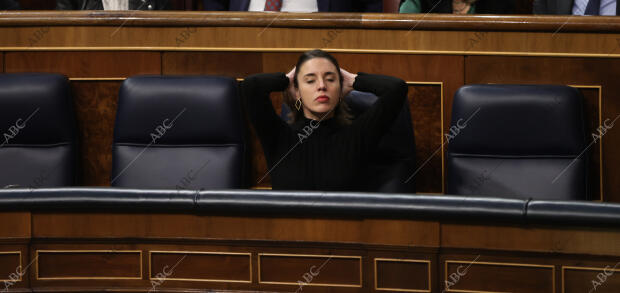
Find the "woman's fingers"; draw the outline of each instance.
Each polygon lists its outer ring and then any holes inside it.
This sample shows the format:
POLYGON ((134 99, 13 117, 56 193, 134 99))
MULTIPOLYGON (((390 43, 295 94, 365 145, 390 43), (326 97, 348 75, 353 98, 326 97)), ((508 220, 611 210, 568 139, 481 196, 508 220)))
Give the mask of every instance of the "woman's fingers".
POLYGON ((346 95, 353 90, 353 85, 355 78, 356 75, 352 74, 346 70, 341 68, 342 69, 340 69, 343 80, 342 90, 343 96, 347 96, 346 95))
POLYGON ((288 73, 286 75, 291 81, 293 80, 296 68, 297 67, 293 67, 293 69, 288 73))
POLYGON ((286 91, 287 94, 291 97, 295 99, 294 79, 294 78, 296 67, 292 67, 294 68, 288 73, 286 75, 289 79, 289 85, 286 91))

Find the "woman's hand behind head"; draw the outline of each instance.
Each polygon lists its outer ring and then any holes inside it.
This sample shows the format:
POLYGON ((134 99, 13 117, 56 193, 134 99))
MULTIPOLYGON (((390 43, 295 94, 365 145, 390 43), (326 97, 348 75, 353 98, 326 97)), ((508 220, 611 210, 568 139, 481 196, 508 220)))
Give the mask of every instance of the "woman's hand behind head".
POLYGON ((286 102, 287 97, 294 101, 298 98, 296 93, 296 89, 294 83, 294 76, 296 72, 296 67, 294 67, 290 72, 286 74, 289 80, 289 84, 287 88, 284 93, 285 97, 284 96, 286 102))
POLYGON ((293 85, 295 70, 296 72, 296 67, 292 67, 294 68, 288 73, 286 75, 289 79, 289 85, 293 85))
POLYGON ((343 98, 347 96, 353 89, 353 84, 355 81, 356 76, 357 78, 357 74, 353 74, 344 69, 340 68, 341 75, 343 79, 342 88, 342 90, 343 98))

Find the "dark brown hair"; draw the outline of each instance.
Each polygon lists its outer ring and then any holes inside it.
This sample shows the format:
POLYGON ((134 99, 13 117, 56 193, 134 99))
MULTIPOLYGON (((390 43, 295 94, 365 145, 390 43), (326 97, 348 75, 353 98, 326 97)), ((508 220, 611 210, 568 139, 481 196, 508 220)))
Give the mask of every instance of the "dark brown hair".
MULTIPOLYGON (((319 49, 304 52, 298 59, 294 75, 294 87, 298 89, 298 71, 304 63, 314 58, 324 58, 330 61, 336 68, 341 91, 342 92, 343 79, 341 74, 339 65, 336 59, 331 54, 319 49)), ((350 110, 343 97, 340 97, 340 101, 336 107, 334 117, 339 124, 343 125, 347 125, 351 123, 351 117, 350 110)), ((288 91, 285 91, 284 100, 287 105, 291 110, 289 117, 289 122, 294 123, 304 117, 303 108, 298 111, 295 107, 296 98, 288 94, 288 91)))

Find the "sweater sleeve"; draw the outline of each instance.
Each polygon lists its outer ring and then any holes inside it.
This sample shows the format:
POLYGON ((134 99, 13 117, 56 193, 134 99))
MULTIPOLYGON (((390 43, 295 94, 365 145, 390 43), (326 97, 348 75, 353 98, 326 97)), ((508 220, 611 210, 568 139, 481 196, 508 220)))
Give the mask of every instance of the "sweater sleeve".
POLYGON ((286 123, 279 117, 274 109, 269 96, 272 91, 284 91, 288 86, 289 80, 284 73, 263 73, 249 76, 241 83, 240 90, 243 99, 250 119, 263 145, 264 151, 271 149, 282 127, 287 127, 286 123))
POLYGON ((372 93, 378 96, 378 100, 366 111, 355 120, 352 126, 358 130, 362 150, 367 151, 377 145, 383 134, 389 130, 402 108, 406 99, 408 89, 406 83, 402 80, 394 77, 362 73, 358 73, 353 86, 355 90, 372 93))

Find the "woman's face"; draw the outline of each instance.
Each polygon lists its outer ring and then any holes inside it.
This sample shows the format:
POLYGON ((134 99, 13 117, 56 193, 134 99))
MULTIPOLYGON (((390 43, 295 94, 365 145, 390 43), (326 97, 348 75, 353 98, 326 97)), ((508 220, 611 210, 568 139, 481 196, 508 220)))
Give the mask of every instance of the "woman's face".
POLYGON ((304 116, 311 119, 318 120, 330 118, 334 115, 334 110, 340 101, 341 91, 339 80, 339 76, 335 65, 325 58, 312 58, 301 65, 297 72, 298 86, 296 90, 297 98, 302 97, 304 116))

